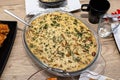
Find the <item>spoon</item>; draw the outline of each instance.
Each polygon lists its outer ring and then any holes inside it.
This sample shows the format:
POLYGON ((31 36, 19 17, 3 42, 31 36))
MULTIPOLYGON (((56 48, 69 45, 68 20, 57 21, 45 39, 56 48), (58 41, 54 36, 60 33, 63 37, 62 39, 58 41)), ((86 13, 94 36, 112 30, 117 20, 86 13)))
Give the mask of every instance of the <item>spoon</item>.
POLYGON ((14 14, 11 12, 5 9, 4 12, 10 15, 18 20, 27 26, 31 26, 30 25, 19 17, 14 14))

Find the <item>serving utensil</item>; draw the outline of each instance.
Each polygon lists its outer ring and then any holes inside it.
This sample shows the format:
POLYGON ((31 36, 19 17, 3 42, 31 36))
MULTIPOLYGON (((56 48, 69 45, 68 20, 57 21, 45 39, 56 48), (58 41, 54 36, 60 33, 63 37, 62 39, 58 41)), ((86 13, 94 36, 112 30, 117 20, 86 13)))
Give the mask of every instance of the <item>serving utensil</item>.
POLYGON ((27 26, 31 26, 29 24, 19 17, 15 15, 15 14, 5 9, 4 12, 10 15, 18 20, 27 26))

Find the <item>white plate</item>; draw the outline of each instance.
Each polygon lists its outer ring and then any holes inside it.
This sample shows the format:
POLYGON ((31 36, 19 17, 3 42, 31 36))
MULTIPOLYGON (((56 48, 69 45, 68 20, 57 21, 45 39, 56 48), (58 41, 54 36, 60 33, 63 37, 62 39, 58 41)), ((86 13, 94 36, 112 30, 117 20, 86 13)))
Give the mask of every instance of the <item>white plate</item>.
MULTIPOLYGON (((40 0, 25 0, 26 16, 27 15, 33 15, 37 14, 42 11, 45 11, 46 9, 40 6, 39 1, 40 0)), ((66 3, 66 5, 62 7, 58 7, 61 9, 69 12, 80 9, 81 7, 80 1, 78 0, 67 0, 66 3)), ((48 8, 47 7, 47 9, 48 9, 48 8)))
MULTIPOLYGON (((119 26, 113 33, 116 43, 118 47, 120 53, 120 24, 119 26)), ((116 24, 112 24, 111 26, 112 28, 115 27, 116 24)))

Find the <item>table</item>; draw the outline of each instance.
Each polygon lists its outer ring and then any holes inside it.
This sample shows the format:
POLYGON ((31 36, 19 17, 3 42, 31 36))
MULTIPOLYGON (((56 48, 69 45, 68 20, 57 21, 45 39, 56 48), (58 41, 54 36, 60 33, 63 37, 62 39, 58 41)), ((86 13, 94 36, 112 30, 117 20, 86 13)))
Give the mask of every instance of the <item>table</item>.
MULTIPOLYGON (((34 62, 27 54, 24 48, 22 40, 22 31, 18 30, 17 32, 15 41, 10 55, 7 63, 3 73, 0 80, 27 80, 29 76, 40 69, 34 62)), ((112 78, 116 80, 120 80, 120 54, 118 50, 115 42, 113 36, 109 37, 111 38, 101 39, 100 40, 102 47, 102 52, 101 52, 105 59, 106 63, 106 68, 104 74, 104 75, 112 78)), ((22 18, 24 18, 26 14, 25 13, 25 1, 23 0, 15 0, 3 1, 1 0, 0 3, 0 20, 4 20, 17 21, 16 19, 3 12, 4 9, 7 9, 14 13, 22 18)), ((43 72, 39 72, 39 73, 32 77, 30 80, 45 80, 47 76, 48 77, 50 76, 54 77, 54 76, 46 72, 42 73, 43 72)), ((120 0, 110 0, 111 6, 108 12, 109 13, 113 12, 114 11, 120 7, 119 2, 120 4, 120 0)), ((80 11, 77 11, 73 12, 74 15, 80 17, 80 16, 85 18, 82 18, 88 23, 87 14, 88 13, 80 11)), ((22 29, 23 29, 24 26, 25 25, 18 21, 18 27, 22 29)), ((88 1, 90 0, 80 0, 81 4, 90 2, 88 1)), ((97 24, 90 24, 96 31, 97 28, 97 24)), ((69 80, 71 79, 61 78, 59 79, 64 80, 69 80)), ((100 64, 102 64, 101 62, 100 64)))

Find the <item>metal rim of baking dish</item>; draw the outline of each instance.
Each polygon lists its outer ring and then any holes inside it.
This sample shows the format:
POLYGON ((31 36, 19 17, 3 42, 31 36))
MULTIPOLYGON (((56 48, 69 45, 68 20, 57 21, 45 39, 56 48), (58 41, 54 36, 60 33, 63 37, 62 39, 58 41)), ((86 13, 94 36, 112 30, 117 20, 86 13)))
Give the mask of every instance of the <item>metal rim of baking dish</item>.
POLYGON ((38 59, 37 60, 37 56, 36 58, 34 54, 33 56, 33 54, 28 47, 25 36, 26 32, 29 27, 27 25, 24 29, 23 36, 23 41, 25 49, 30 57, 42 68, 55 75, 64 77, 68 77, 80 75, 81 73, 87 69, 92 65, 93 65, 93 64, 96 60, 101 52, 101 46, 99 40, 99 38, 97 34, 94 30, 93 28, 92 28, 80 18, 76 17, 72 14, 62 10, 57 9, 54 9, 50 10, 44 11, 39 14, 35 15, 36 16, 32 18, 29 22, 29 24, 35 19, 41 16, 55 11, 59 11, 63 13, 67 13, 67 14, 72 16, 78 19, 80 19, 80 21, 82 21, 91 31, 94 35, 95 39, 96 37, 97 47, 98 45, 97 49, 97 53, 94 59, 89 65, 84 68, 77 71, 72 72, 68 72, 58 69, 50 67, 47 65, 43 63, 38 59))
POLYGON ((39 0, 41 4, 42 3, 44 6, 49 7, 56 7, 61 5, 67 0, 59 0, 52 2, 45 2, 41 0, 39 0))

